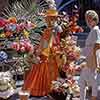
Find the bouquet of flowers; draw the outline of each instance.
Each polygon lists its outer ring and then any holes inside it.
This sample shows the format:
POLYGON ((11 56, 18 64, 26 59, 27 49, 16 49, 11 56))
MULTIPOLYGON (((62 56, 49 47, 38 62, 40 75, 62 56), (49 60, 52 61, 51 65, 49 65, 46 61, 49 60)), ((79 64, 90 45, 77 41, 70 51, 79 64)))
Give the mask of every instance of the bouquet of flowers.
MULTIPOLYGON (((23 39, 17 42, 12 42, 10 47, 16 51, 17 53, 17 58, 15 57, 16 58, 12 57, 15 59, 15 58, 18 59, 19 59, 19 65, 17 67, 17 71, 19 71, 20 73, 20 71, 24 72, 24 70, 30 66, 31 66, 31 63, 29 64, 26 63, 26 59, 29 54, 29 52, 33 52, 33 48, 34 49, 32 44, 31 43, 28 39, 23 39)), ((32 59, 32 58, 31 57, 31 59, 32 59)))
POLYGON ((1 26, 0 24, 0 38, 14 38, 14 39, 18 37, 21 38, 21 36, 23 36, 27 38, 29 37, 29 30, 33 29, 37 26, 36 25, 29 21, 24 22, 20 22, 20 24, 17 19, 15 18, 17 17, 11 17, 7 19, 1 18, 3 19, 0 19, 1 26))
POLYGON ((74 80, 71 76, 70 78, 64 79, 59 78, 58 80, 54 81, 52 81, 52 86, 51 90, 52 90, 51 96, 54 97, 55 100, 61 100, 62 99, 63 100, 68 99, 66 100, 70 100, 74 97, 72 96, 79 96, 79 92, 80 94, 78 83, 77 84, 76 80, 74 80))
POLYGON ((13 77, 9 71, 7 72, 1 72, 0 75, 0 97, 1 97, 5 99, 6 99, 12 95, 13 95, 15 90, 14 89, 16 88, 15 84, 15 80, 14 82, 13 77))
POLYGON ((34 51, 33 50, 33 46, 29 40, 27 39, 23 39, 18 42, 14 42, 11 44, 11 48, 15 49, 17 52, 22 53, 26 53, 34 51))
POLYGON ((76 41, 71 38, 73 37, 70 36, 66 37, 67 38, 61 40, 61 47, 63 54, 62 58, 63 62, 62 68, 64 72, 68 72, 66 73, 71 74, 74 72, 75 72, 75 66, 74 62, 80 58, 80 48, 76 46, 76 41))

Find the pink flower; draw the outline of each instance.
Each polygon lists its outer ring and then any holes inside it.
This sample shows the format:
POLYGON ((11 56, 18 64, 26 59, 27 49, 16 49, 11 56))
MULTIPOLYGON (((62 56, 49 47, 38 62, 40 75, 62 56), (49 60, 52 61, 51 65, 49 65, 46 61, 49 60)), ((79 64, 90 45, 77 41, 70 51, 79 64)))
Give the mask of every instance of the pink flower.
POLYGON ((22 47, 26 47, 25 46, 24 42, 20 42, 20 48, 22 47))
POLYGON ((68 70, 70 66, 68 63, 68 65, 66 64, 64 65, 63 65, 62 69, 64 72, 68 71, 68 70))
POLYGON ((25 28, 25 24, 23 23, 19 24, 17 24, 17 32, 23 31, 25 28))
POLYGON ((21 52, 25 52, 25 50, 26 52, 25 47, 21 47, 20 50, 21 52))
POLYGON ((12 42, 14 43, 10 46, 17 51, 19 51, 20 47, 20 45, 16 42, 12 42))

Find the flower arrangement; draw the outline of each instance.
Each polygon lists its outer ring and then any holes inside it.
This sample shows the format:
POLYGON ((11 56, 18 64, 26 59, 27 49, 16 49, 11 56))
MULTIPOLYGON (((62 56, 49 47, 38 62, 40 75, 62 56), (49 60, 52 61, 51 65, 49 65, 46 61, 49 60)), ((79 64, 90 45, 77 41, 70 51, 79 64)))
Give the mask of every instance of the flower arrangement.
POLYGON ((79 96, 79 91, 80 93, 79 88, 79 87, 76 80, 74 80, 71 76, 70 78, 62 79, 60 79, 60 78, 55 81, 52 81, 52 85, 51 89, 53 92, 53 94, 51 94, 55 99, 56 100, 60 100, 61 98, 59 97, 63 95, 63 99, 64 98, 63 100, 65 100, 67 98, 69 98, 69 100, 73 98, 73 96, 79 96))
POLYGON ((81 51, 79 47, 76 46, 76 41, 70 36, 66 37, 66 38, 61 40, 61 49, 63 53, 61 54, 63 55, 62 58, 63 62, 62 67, 62 69, 64 72, 72 74, 74 71, 75 73, 75 66, 74 62, 80 58, 80 51, 81 51))
POLYGON ((8 48, 9 48, 16 52, 16 54, 17 54, 15 58, 12 53, 10 56, 12 55, 11 60, 15 59, 18 60, 19 58, 19 62, 17 66, 17 70, 16 68, 15 70, 22 73, 23 72, 24 72, 26 65, 24 60, 26 56, 27 54, 28 56, 28 53, 33 51, 33 46, 30 40, 29 41, 29 37, 32 29, 33 30, 36 26, 36 25, 29 21, 23 21, 25 20, 21 21, 19 20, 15 17, 11 17, 7 19, 1 18, 0 21, 0 42, 1 40, 0 47, 0 63, 1 61, 10 60, 8 59, 9 57, 8 53, 5 52, 8 52, 8 48))
MULTIPOLYGON (((46 24, 42 22, 44 22, 41 16, 36 17, 38 18, 33 18, 33 20, 31 21, 19 18, 15 17, 12 16, 7 19, 3 18, 0 18, 0 52, 3 48, 6 52, 8 48, 12 49, 17 52, 15 53, 17 54, 15 58, 13 55, 14 54, 10 54, 14 57, 10 57, 13 59, 13 58, 16 59, 21 59, 20 63, 24 68, 25 63, 24 59, 26 58, 29 53, 33 51, 33 46, 39 44, 41 35, 42 35, 42 31, 45 27, 46 24), (37 24, 34 24, 35 23, 37 24)), ((0 57, 1 60, 4 59, 4 52, 0 57)), ((18 67, 20 67, 19 64, 18 67)))
POLYGON ((76 42, 76 41, 73 37, 72 35, 68 35, 67 33, 67 36, 63 38, 61 38, 59 50, 57 47, 53 48, 57 51, 55 52, 59 52, 60 55, 61 63, 59 67, 60 67, 60 71, 63 71, 65 74, 64 79, 60 78, 58 80, 54 81, 52 81, 52 86, 51 91, 52 89, 53 94, 50 94, 55 98, 57 99, 55 100, 59 100, 62 99, 63 96, 63 100, 68 99, 68 100, 72 99, 73 96, 79 96, 80 90, 79 92, 79 87, 77 81, 73 78, 80 70, 80 66, 78 66, 74 63, 78 60, 79 60, 80 56, 80 53, 81 51, 79 47, 77 47, 76 42), (61 98, 59 97, 62 96, 61 98))
POLYGON ((14 89, 16 88, 15 84, 15 80, 14 82, 13 77, 9 71, 5 72, 0 72, 0 97, 4 98, 5 99, 6 99, 12 95, 13 95, 15 90, 14 89))
MULTIPOLYGON (((26 69, 27 67, 29 69, 31 67, 31 63, 33 62, 27 63, 27 61, 26 60, 29 55, 30 52, 31 54, 34 50, 34 48, 32 44, 31 45, 31 41, 28 40, 30 39, 22 39, 22 40, 14 42, 11 43, 10 48, 14 49, 17 53, 17 58, 15 57, 17 59, 19 59, 19 65, 17 66, 17 70, 20 72, 24 72, 26 69)), ((30 60, 31 62, 33 60, 32 56, 30 60), (32 59, 32 60, 31 60, 31 59, 32 59)), ((34 57, 35 57, 35 56, 34 55, 34 57)))
POLYGON ((1 22, 0 27, 0 38, 5 38, 16 37, 20 37, 21 35, 27 38, 29 37, 29 30, 33 29, 37 26, 31 22, 28 21, 24 22, 24 21, 19 23, 19 21, 15 18, 17 17, 11 17, 7 19, 0 19, 0 24, 1 22))
POLYGON ((17 52, 24 53, 32 52, 33 50, 33 46, 29 40, 23 39, 23 40, 18 41, 20 42, 14 42, 11 44, 11 48, 15 49, 17 52))

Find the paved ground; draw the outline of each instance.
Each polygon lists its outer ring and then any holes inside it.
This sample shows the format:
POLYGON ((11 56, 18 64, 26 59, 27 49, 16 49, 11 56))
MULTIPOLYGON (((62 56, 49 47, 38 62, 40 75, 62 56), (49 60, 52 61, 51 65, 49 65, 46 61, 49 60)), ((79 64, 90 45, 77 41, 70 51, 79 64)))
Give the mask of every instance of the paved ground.
MULTIPOLYGON (((23 84, 23 81, 17 81, 16 85, 17 85, 16 93, 8 100, 20 100, 18 94, 17 94, 20 89, 21 89, 21 85, 23 84)), ((55 100, 47 97, 30 97, 29 100, 55 100)), ((96 100, 100 100, 100 75, 99 73, 97 77, 98 79, 98 99, 96 100)), ((78 98, 73 98, 73 100, 81 100, 78 98)), ((0 100, 1 100, 1 99, 0 98, 0 100)), ((62 100, 62 99, 61 98, 61 100, 62 100)), ((88 100, 89 100, 89 99, 88 98, 88 100)))
MULTIPOLYGON (((56 100, 54 98, 50 98, 45 96, 46 97, 32 97, 28 99, 30 100, 56 100)), ((19 95, 15 95, 9 100, 20 100, 18 96, 19 95)), ((73 100, 81 100, 78 98, 73 98, 73 100)), ((62 98, 61 100, 63 100, 62 98)))

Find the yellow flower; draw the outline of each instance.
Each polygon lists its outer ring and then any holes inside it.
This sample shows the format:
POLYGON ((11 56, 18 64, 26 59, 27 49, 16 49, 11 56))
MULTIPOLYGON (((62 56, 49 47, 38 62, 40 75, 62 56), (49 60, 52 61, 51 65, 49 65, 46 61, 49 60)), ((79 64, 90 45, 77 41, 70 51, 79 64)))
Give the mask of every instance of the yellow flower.
POLYGON ((0 36, 1 38, 5 38, 5 34, 3 33, 1 33, 0 36))
POLYGON ((24 29, 23 33, 26 38, 30 37, 29 36, 29 32, 25 30, 24 29))

